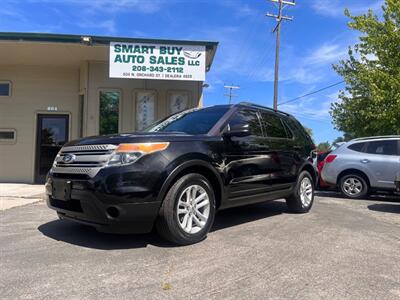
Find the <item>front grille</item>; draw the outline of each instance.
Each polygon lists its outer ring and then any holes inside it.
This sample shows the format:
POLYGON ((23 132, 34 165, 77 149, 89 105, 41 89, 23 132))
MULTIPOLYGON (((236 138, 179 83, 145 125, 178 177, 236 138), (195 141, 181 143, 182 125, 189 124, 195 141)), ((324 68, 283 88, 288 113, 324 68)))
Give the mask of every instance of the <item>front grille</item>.
POLYGON ((55 199, 51 197, 50 198, 50 205, 56 208, 57 208, 70 211, 79 212, 83 212, 81 205, 79 200, 72 200, 64 201, 55 199))
POLYGON ((91 178, 88 175, 84 174, 77 174, 59 173, 53 173, 53 176, 56 178, 64 179, 77 180, 86 180, 91 178))
POLYGON ((86 175, 93 178, 101 168, 105 166, 113 152, 118 147, 115 145, 105 144, 103 145, 91 145, 73 146, 63 147, 56 158, 56 162, 52 169, 53 174, 71 174, 86 175), (66 160, 65 157, 70 157, 72 160, 66 160))

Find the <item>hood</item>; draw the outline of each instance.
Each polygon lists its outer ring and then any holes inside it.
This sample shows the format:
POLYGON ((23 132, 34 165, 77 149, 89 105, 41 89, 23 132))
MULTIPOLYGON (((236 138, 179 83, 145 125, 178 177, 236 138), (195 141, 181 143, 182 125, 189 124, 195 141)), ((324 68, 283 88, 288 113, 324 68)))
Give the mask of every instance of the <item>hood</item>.
POLYGON ((133 133, 125 133, 108 135, 96 136, 92 136, 79 139, 68 142, 63 146, 71 146, 103 144, 112 144, 117 145, 123 143, 133 143, 156 142, 163 142, 186 141, 190 141, 203 140, 211 137, 210 136, 202 135, 190 135, 185 133, 179 132, 135 132, 133 133))

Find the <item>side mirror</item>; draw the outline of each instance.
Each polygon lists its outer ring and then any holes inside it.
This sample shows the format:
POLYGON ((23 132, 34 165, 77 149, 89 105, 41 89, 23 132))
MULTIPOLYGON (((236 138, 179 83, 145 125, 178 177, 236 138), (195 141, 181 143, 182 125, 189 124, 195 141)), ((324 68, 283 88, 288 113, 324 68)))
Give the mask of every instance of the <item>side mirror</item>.
POLYGON ((234 136, 238 137, 242 137, 251 135, 249 127, 249 124, 236 124, 232 126, 229 125, 225 128, 224 135, 230 137, 234 136))
POLYGON ((317 159, 318 155, 316 148, 314 151, 313 149, 310 153, 310 157, 314 160, 315 159, 317 159))

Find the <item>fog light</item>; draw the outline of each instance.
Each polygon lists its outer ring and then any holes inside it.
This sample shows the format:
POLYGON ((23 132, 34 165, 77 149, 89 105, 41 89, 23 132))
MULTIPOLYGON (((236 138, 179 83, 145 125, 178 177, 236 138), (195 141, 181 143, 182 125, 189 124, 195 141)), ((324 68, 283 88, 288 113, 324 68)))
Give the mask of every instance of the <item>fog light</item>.
POLYGON ((120 213, 118 208, 113 206, 107 208, 107 214, 110 218, 114 219, 118 218, 120 213))

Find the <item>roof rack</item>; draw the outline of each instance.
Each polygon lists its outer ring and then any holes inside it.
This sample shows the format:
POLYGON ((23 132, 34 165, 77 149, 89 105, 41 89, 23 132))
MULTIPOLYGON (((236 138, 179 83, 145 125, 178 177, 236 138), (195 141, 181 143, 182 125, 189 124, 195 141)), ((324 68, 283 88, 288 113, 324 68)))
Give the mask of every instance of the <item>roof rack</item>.
POLYGON ((253 103, 249 102, 241 102, 236 105, 249 106, 267 110, 283 114, 287 116, 291 116, 290 114, 279 110, 276 110, 272 108, 268 107, 253 103))
POLYGON ((386 138, 400 138, 400 135, 388 135, 386 136, 379 136, 363 137, 354 139, 351 141, 357 141, 368 140, 372 140, 386 138))

